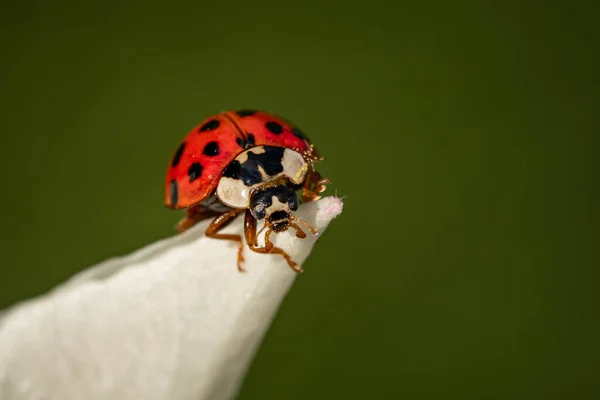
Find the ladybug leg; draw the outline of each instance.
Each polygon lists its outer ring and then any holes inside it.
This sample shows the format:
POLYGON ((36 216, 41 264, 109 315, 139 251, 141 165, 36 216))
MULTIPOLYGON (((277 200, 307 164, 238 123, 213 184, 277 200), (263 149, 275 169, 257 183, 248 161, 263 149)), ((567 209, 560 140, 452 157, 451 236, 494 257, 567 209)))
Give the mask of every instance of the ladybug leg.
POLYGON ((249 247, 257 245, 258 234, 257 233, 257 221, 251 213, 249 209, 246 210, 244 225, 244 232, 246 241, 249 247))
MULTIPOLYGON (((285 251, 277 247, 273 247, 272 243, 268 242, 270 244, 265 247, 260 247, 250 246, 250 249, 255 252, 265 254, 279 254, 283 256, 286 260, 288 264, 295 272, 300 273, 304 271, 299 267, 297 265, 285 251)), ((268 233, 270 232, 272 231, 268 231, 268 233)))
POLYGON ((241 209, 233 209, 216 217, 207 228, 206 232, 206 236, 211 238, 234 241, 238 243, 238 250, 237 265, 240 272, 244 272, 242 265, 244 260, 243 255, 243 247, 242 236, 235 234, 223 234, 218 232, 230 224, 235 218, 239 214, 244 210, 241 209))
POLYGON ((296 236, 299 238, 306 238, 307 235, 306 234, 297 224, 293 223, 289 225, 291 226, 290 227, 296 230, 296 236))
POLYGON ((267 230, 265 237, 265 247, 259 247, 257 242, 258 238, 256 224, 256 220, 249 211, 246 212, 245 227, 245 236, 249 247, 252 251, 263 254, 279 254, 283 256, 289 265, 295 272, 299 273, 303 272, 291 258, 283 249, 274 246, 270 239, 270 237, 272 230, 267 230))
POLYGON ((323 179, 322 175, 318 172, 314 170, 311 165, 311 167, 302 189, 303 202, 315 201, 321 199, 320 193, 326 190, 326 185, 332 182, 328 179, 323 179))
POLYGON ((177 229, 179 232, 183 232, 189 229, 197 223, 208 218, 218 215, 218 213, 214 211, 208 209, 201 205, 199 205, 186 209, 186 215, 183 219, 178 222, 177 229))
MULTIPOLYGON (((300 223, 309 229, 311 233, 315 236, 319 236, 319 231, 306 222, 302 220, 301 220, 296 217, 292 215, 291 219, 300 223)), ((306 235, 300 228, 297 224, 294 223, 290 225, 297 230, 297 237, 302 238, 306 237, 306 235), (300 233, 301 231, 304 235, 302 237, 300 233)))

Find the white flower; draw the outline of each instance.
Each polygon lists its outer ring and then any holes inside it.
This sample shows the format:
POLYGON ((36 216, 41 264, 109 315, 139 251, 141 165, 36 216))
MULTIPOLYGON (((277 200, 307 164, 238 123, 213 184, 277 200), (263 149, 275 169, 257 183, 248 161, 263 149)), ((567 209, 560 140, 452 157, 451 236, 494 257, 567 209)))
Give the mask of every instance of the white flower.
MULTIPOLYGON (((17 305, 2 315, 0 321, 0 400, 26 399, 89 400, 99 399, 128 400, 232 399, 237 392, 249 365, 278 307, 297 275, 279 255, 256 254, 245 248, 245 273, 238 272, 236 265, 236 244, 207 238, 202 234, 209 220, 184 233, 151 245, 125 257, 109 260, 86 270, 45 296, 17 305)), ((297 215, 321 231, 342 211, 342 200, 327 196, 319 201, 302 205, 297 215)), ((275 244, 285 249, 300 266, 305 261, 317 239, 309 235, 304 239, 297 239, 291 230, 273 237, 275 244)), ((241 232, 243 218, 239 218, 225 232, 241 232)))

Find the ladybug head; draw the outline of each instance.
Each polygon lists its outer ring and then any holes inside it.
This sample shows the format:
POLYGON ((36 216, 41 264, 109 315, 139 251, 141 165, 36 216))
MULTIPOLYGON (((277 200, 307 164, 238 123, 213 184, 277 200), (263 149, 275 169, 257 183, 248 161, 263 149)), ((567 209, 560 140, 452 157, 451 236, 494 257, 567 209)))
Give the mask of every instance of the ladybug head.
POLYGON ((294 190, 283 184, 274 186, 264 187, 253 193, 250 199, 250 205, 249 209, 252 216, 258 220, 265 219, 264 227, 258 232, 258 236, 265 229, 267 229, 265 236, 265 248, 272 249, 273 245, 269 240, 269 236, 271 232, 281 233, 290 228, 295 229, 297 238, 305 238, 306 234, 297 223, 301 224, 308 228, 313 235, 317 236, 319 232, 306 222, 301 220, 294 216, 292 212, 297 210, 299 205, 298 198, 294 190))
POLYGON ((278 185, 269 187, 256 191, 252 196, 250 200, 250 211, 257 220, 265 219, 267 227, 276 232, 282 232, 288 229, 291 223, 290 220, 295 218, 291 213, 297 210, 299 205, 298 198, 295 191, 284 185, 278 185))

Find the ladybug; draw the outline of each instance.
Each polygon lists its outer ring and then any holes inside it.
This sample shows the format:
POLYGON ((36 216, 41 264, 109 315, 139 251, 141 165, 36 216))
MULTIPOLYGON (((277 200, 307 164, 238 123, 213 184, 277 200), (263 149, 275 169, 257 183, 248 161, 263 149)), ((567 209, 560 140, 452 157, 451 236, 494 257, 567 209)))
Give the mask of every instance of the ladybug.
POLYGON ((243 273, 243 240, 241 235, 219 233, 241 213, 245 211, 244 232, 245 240, 249 248, 254 252, 280 254, 295 272, 303 272, 285 251, 273 245, 270 239, 271 232, 280 233, 290 228, 295 230, 297 238, 305 238, 306 234, 298 224, 304 225, 314 236, 319 234, 312 226, 292 215, 299 207, 298 191, 303 202, 318 200, 329 180, 322 177, 313 167, 313 162, 323 160, 307 137, 296 127, 282 118, 262 111, 246 110, 224 112, 207 118, 189 132, 173 155, 167 170, 165 185, 165 205, 172 209, 185 209, 186 214, 177 227, 181 233, 200 221, 215 217, 206 230, 207 237, 238 242, 237 264, 239 271, 243 273), (264 247, 258 245, 258 236, 265 229, 264 247), (264 226, 257 232, 258 221, 264 221, 264 226))

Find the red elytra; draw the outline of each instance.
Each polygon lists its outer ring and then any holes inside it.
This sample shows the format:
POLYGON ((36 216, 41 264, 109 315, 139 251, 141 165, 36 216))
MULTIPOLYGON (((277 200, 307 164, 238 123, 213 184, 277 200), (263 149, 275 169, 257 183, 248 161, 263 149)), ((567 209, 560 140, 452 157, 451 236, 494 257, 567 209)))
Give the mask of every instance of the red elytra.
POLYGON ((312 143, 300 130, 284 119, 262 111, 239 110, 237 111, 227 111, 207 118, 191 130, 186 136, 171 159, 166 176, 164 200, 167 207, 175 209, 187 208, 200 203, 214 191, 224 170, 235 157, 248 148, 262 145, 284 147, 295 151, 312 160, 322 160, 312 143))

